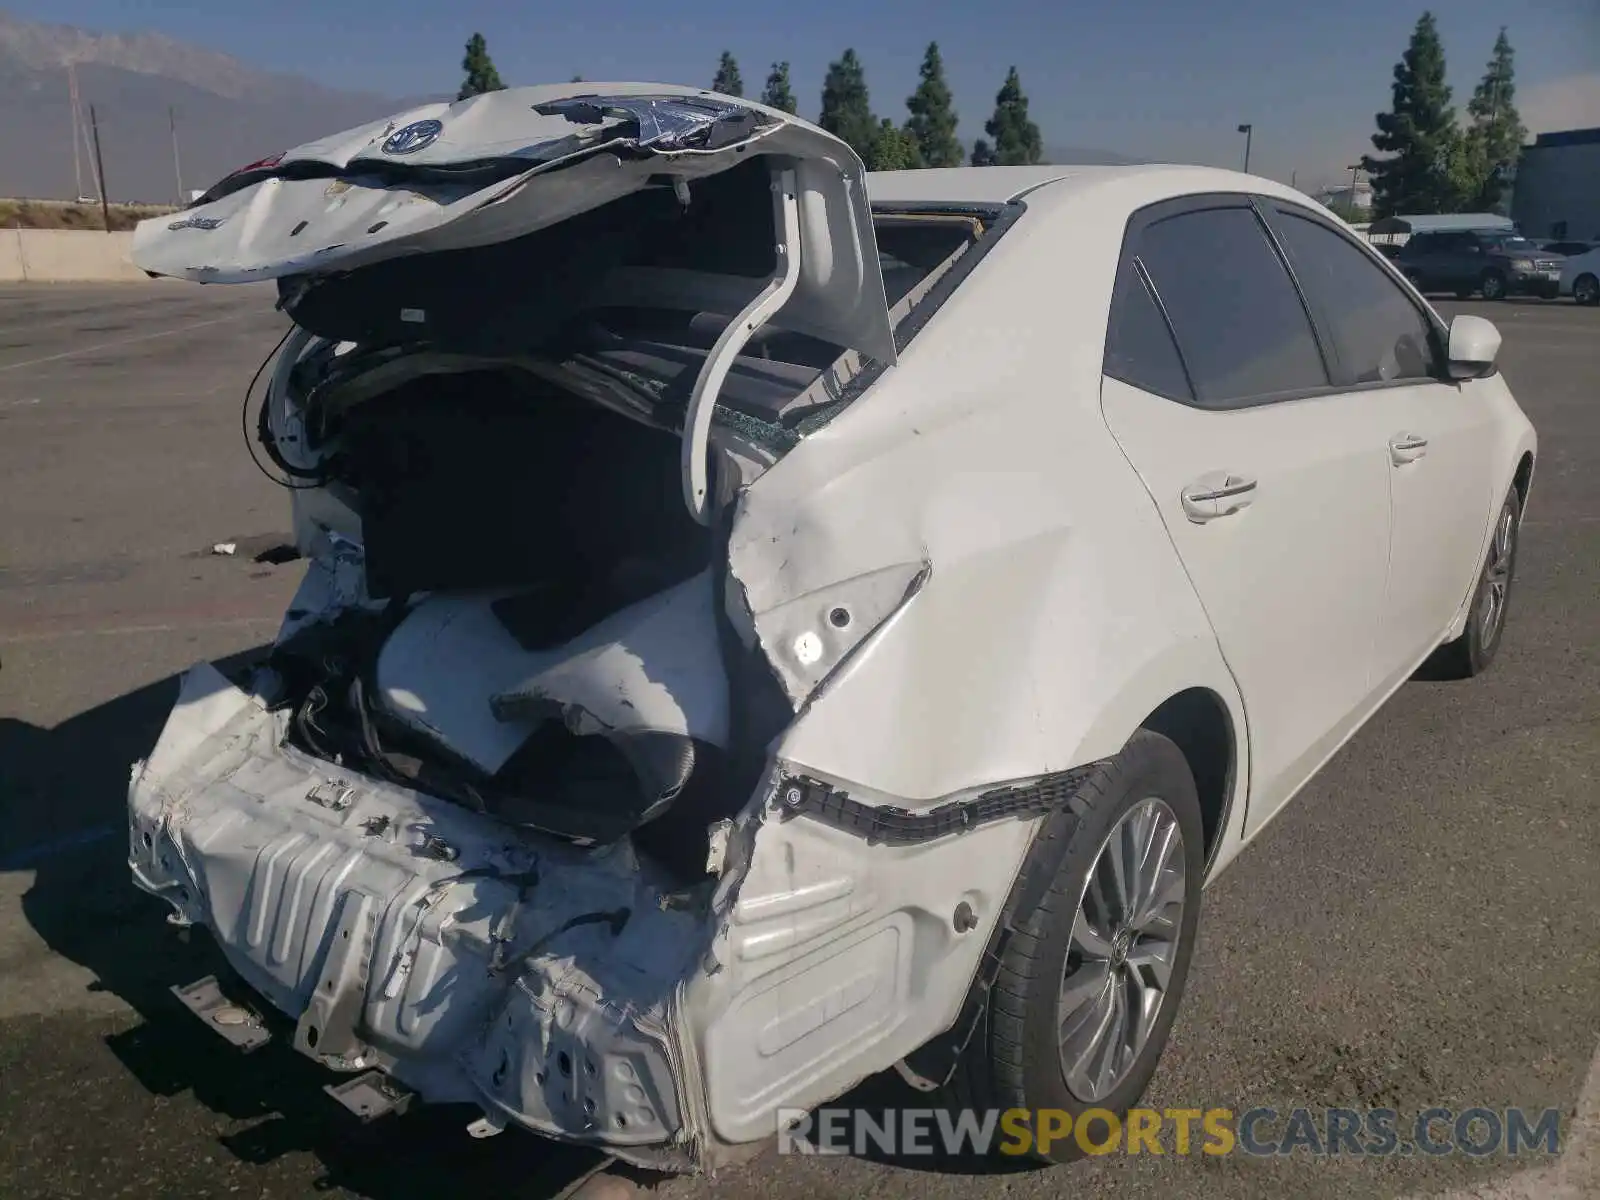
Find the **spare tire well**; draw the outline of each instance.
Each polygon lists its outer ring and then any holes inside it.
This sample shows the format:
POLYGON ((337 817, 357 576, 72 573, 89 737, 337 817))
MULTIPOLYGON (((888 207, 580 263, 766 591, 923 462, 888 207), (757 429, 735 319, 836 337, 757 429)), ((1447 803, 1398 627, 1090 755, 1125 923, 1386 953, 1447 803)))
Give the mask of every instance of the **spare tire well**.
POLYGON ((1170 738, 1182 752, 1193 774, 1202 812, 1205 860, 1209 867, 1226 825, 1235 776, 1236 744, 1231 718, 1221 698, 1207 688, 1189 688, 1169 698, 1145 718, 1140 727, 1170 738))

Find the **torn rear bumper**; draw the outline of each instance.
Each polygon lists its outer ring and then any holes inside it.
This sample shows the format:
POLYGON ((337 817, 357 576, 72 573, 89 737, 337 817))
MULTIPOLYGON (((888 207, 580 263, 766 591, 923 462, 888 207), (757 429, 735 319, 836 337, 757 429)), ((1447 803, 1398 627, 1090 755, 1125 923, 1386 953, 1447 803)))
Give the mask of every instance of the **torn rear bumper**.
POLYGON ((695 1157, 683 1089, 694 1073, 677 1026, 676 994, 706 941, 704 907, 681 908, 625 846, 585 853, 559 841, 528 835, 444 801, 342 770, 282 746, 282 718, 202 664, 185 675, 177 705, 152 755, 135 767, 130 786, 130 867, 139 886, 171 903, 178 923, 206 926, 242 979, 296 1023, 295 1048, 338 1072, 381 1070, 431 1102, 477 1102, 489 1118, 656 1166, 689 1166, 695 1157))

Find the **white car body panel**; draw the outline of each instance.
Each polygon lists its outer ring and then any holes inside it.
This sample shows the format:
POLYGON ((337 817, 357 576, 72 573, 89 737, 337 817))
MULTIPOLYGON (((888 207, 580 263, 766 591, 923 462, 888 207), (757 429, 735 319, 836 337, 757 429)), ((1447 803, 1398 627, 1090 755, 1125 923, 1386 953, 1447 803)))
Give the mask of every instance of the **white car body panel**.
POLYGON ((1503 451, 1495 436, 1502 417, 1486 393, 1505 389, 1499 377, 1450 385, 1434 382, 1382 391, 1389 410, 1382 415, 1391 437, 1414 433, 1426 437, 1421 456, 1407 462, 1389 462, 1391 525, 1388 581, 1376 656, 1379 671, 1373 686, 1381 687, 1386 671, 1420 660, 1438 645, 1440 629, 1453 621, 1460 596, 1474 591, 1485 531, 1508 487, 1495 467, 1503 451))
POLYGON ((1559 286, 1559 293, 1564 296, 1573 296, 1576 280, 1583 275, 1593 275, 1600 279, 1600 246, 1583 253, 1567 257, 1563 260, 1559 286))
POLYGON ((1326 755, 1328 746, 1342 742, 1362 716, 1374 683, 1374 645, 1382 620, 1390 519, 1386 463, 1373 447, 1381 438, 1390 392, 1311 398, 1223 412, 1194 410, 1107 378, 1102 395, 1107 421, 1160 507, 1163 519, 1245 700, 1251 752, 1251 779, 1246 837, 1275 813, 1326 755), (1180 493, 1209 473, 1257 481, 1247 507, 1201 524, 1185 515, 1180 493))
MULTIPOLYGON (((1198 192, 1247 190, 1310 203, 1282 185, 1209 168, 1050 168, 902 172, 868 180, 875 203, 1027 205, 963 278, 856 399, 731 496, 724 604, 741 640, 766 657, 790 709, 757 788, 711 834, 706 881, 679 887, 623 841, 593 850, 281 746, 285 717, 203 664, 193 669, 158 745, 130 783, 131 864, 139 884, 214 931, 231 964, 304 1032, 331 1012, 321 990, 346 998, 343 1070, 376 1066, 431 1099, 476 1101, 491 1120, 595 1145, 642 1165, 711 1170, 772 1132, 778 1108, 822 1104, 953 1027, 1041 818, 1035 812, 902 846, 788 809, 794 779, 839 789, 866 811, 928 816, 941 806, 1057 778, 1114 754, 1175 696, 1202 695, 1226 717, 1228 767, 1209 814, 1208 879, 1214 877, 1463 616, 1495 508, 1535 437, 1498 375, 1457 386, 1376 391, 1221 413, 1191 410, 1102 377, 1110 299, 1128 215, 1146 204, 1198 192), (1179 490, 1216 470, 1255 475, 1260 492, 1250 509, 1204 526, 1186 520, 1179 490), (1399 427, 1426 425, 1439 450, 1398 478, 1384 446, 1399 427), (332 949, 351 930, 366 951, 346 956, 332 949), (950 916, 964 902, 975 919, 962 931, 950 916), (1390 531, 1409 557, 1396 571, 1390 531)), ((882 285, 828 269, 826 248, 872 249, 857 159, 792 117, 764 136, 817 174, 826 222, 799 236, 813 262, 815 321, 869 355, 890 331, 882 285)), ((458 680, 513 655, 474 603, 443 599, 397 648, 386 683, 447 715, 453 740, 496 763, 511 749, 458 680)), ((359 517, 322 490, 295 494, 297 534, 316 556, 283 634, 364 604, 359 517)), ((619 665, 574 681, 600 712, 598 683, 617 683, 609 718, 648 694, 661 724, 726 739, 727 698, 687 705, 705 675, 662 684, 623 631, 599 637, 598 658, 619 665)), ((241 236, 210 264, 166 234, 204 237, 218 229, 148 230, 139 255, 180 275, 251 278, 305 269, 306 261, 241 236)), ((493 199, 349 250, 351 264, 534 221, 539 173, 529 170, 524 211, 493 199)), ((382 124, 303 148, 304 157, 349 162, 388 127, 382 124)), ((666 93, 655 85, 583 85, 613 95, 666 93)), ((284 204, 246 198, 227 210, 230 220, 284 204)), ((548 213, 582 202, 551 190, 548 213)))

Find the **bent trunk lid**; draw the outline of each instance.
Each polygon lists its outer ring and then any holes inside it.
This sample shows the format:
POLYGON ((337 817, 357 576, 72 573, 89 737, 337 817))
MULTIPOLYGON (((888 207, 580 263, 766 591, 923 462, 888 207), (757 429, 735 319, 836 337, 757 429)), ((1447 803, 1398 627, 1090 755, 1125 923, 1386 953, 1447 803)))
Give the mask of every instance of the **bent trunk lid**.
POLYGON ((631 83, 510 88, 454 102, 429 104, 303 145, 225 179, 183 212, 145 221, 136 228, 130 257, 149 273, 206 282, 234 283, 343 274, 400 256, 487 246, 558 224, 646 188, 692 189, 695 180, 731 169, 756 153, 786 159, 797 180, 802 253, 799 274, 783 312, 783 325, 892 363, 897 358, 860 159, 843 141, 796 117, 758 104, 693 88, 631 83))

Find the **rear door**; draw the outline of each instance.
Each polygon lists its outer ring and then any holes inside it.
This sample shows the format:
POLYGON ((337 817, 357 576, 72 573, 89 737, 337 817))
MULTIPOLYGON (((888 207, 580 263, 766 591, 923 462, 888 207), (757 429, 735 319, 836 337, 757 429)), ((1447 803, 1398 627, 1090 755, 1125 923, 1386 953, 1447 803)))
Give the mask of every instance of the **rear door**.
POLYGON ((1493 496, 1495 431, 1491 408, 1481 393, 1489 381, 1448 382, 1444 369, 1445 330, 1375 258, 1330 222, 1302 206, 1280 201, 1261 203, 1326 336, 1336 383, 1353 393, 1366 392, 1384 411, 1389 483, 1393 507, 1391 559, 1383 617, 1375 650, 1380 691, 1399 681, 1438 643, 1475 580, 1484 534, 1499 497, 1493 496))
POLYGON ((1337 391, 1310 318, 1268 230, 1246 195, 1211 195, 1157 205, 1137 213, 1128 227, 1108 332, 1102 407, 1108 426, 1149 489, 1202 603, 1245 701, 1251 762, 1246 833, 1260 827, 1371 710, 1374 641, 1382 610, 1389 546, 1389 503, 1385 436, 1390 422, 1379 397, 1337 391))

